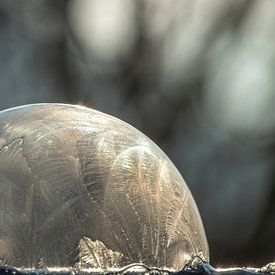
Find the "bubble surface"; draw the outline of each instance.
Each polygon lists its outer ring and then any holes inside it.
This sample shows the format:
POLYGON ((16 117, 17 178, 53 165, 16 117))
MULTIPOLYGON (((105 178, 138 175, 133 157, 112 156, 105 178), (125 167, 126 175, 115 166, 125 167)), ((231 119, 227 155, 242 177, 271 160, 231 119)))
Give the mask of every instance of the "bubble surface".
POLYGON ((0 112, 0 263, 18 267, 32 268, 61 267, 94 268, 105 270, 118 268, 134 263, 141 263, 150 267, 167 268, 179 270, 194 256, 199 255, 209 260, 207 241, 199 213, 190 191, 178 171, 169 159, 150 139, 128 124, 118 119, 100 112, 80 106, 60 104, 33 104, 19 107, 0 112))

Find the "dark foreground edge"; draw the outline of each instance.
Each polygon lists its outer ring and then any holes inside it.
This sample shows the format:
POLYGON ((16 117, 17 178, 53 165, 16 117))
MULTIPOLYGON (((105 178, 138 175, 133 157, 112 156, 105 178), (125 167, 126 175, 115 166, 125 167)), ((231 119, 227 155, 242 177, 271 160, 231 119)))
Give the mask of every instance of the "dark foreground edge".
POLYGON ((91 270, 87 269, 83 270, 72 268, 63 268, 28 269, 18 269, 10 266, 0 265, 0 275, 96 275, 121 275, 119 274, 128 275, 134 275, 138 274, 155 275, 159 274, 168 275, 271 275, 275 274, 275 263, 271 263, 261 268, 236 268, 220 269, 216 269, 209 264, 205 262, 201 263, 195 268, 189 265, 185 266, 183 270, 179 272, 172 272, 167 270, 163 270, 156 268, 149 268, 144 265, 140 264, 134 264, 115 271, 109 272, 102 272, 95 270, 91 270))

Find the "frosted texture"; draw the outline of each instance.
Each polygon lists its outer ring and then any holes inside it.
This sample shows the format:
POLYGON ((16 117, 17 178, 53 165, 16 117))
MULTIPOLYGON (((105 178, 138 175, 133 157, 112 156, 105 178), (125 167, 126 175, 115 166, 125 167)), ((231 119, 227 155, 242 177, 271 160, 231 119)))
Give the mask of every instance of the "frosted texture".
POLYGON ((84 107, 60 104, 36 104, 15 108, 0 112, 0 261, 4 264, 20 267, 69 267, 111 269, 133 263, 143 263, 151 267, 179 269, 194 255, 203 255, 208 261, 208 246, 200 216, 191 194, 178 171, 164 153, 149 139, 133 127, 111 116, 84 107))

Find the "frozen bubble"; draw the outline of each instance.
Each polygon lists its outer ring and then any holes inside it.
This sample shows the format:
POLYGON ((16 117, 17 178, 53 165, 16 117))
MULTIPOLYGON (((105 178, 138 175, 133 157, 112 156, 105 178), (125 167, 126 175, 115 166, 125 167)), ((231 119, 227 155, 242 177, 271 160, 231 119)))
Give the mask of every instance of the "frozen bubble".
POLYGON ((200 216, 191 194, 180 174, 165 154, 149 139, 133 127, 111 116, 84 107, 60 104, 34 104, 11 109, 0 112, 0 261, 5 264, 17 267, 33 268, 62 267, 91 268, 106 270, 123 267, 133 263, 143 264, 149 267, 167 268, 179 270, 194 256, 199 255, 208 261, 208 246, 200 216))

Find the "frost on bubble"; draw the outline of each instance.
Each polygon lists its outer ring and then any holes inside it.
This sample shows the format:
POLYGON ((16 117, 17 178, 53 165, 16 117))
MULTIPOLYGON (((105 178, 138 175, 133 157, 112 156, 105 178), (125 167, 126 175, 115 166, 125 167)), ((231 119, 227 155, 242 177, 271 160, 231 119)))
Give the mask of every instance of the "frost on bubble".
POLYGON ((123 267, 135 263, 143 264, 149 267, 165 268, 179 270, 194 256, 200 255, 208 261, 208 246, 200 216, 191 194, 180 174, 164 153, 149 139, 131 126, 111 116, 84 107, 59 104, 38 104, 20 107, 0 112, 0 260, 5 264, 17 267, 64 267, 97 268, 104 270, 123 267))

